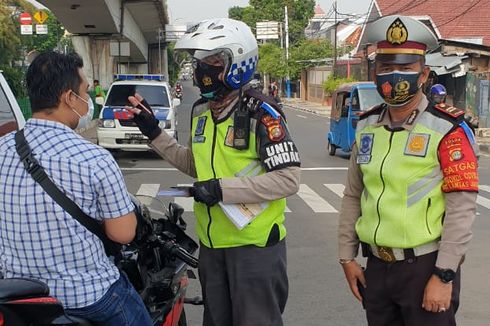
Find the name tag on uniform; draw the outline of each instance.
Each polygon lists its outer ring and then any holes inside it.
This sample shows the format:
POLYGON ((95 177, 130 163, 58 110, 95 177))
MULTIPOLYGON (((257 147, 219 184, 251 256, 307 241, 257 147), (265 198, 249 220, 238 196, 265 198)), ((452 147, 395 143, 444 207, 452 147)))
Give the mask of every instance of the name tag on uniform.
POLYGON ((195 136, 198 136, 203 135, 206 122, 207 117, 205 116, 203 116, 198 118, 197 125, 195 131, 195 136))
POLYGON ((372 133, 362 133, 360 138, 360 142, 358 150, 357 160, 357 164, 367 164, 370 162, 371 158, 372 149, 374 138, 374 134, 372 133))
POLYGON ((192 140, 193 143, 204 143, 206 138, 205 137, 205 136, 200 135, 198 136, 194 136, 192 140))
POLYGON ((430 138, 430 134, 415 133, 411 133, 408 138, 404 153, 406 155, 422 157, 426 157, 429 142, 430 138))

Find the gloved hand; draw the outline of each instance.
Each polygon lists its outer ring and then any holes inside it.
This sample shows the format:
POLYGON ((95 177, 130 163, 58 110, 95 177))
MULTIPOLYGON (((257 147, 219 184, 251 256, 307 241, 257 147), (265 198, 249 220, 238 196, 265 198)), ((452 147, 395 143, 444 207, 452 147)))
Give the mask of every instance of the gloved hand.
POLYGON ((152 141, 161 134, 162 131, 159 126, 159 121, 155 117, 153 112, 150 106, 144 98, 140 94, 135 94, 135 96, 128 97, 128 99, 133 106, 133 108, 129 108, 127 109, 133 113, 133 120, 137 125, 141 132, 146 136, 152 141))
POLYGON ((220 184, 219 179, 209 179, 211 180, 201 181, 195 182, 193 185, 192 194, 194 198, 197 202, 205 203, 208 206, 212 206, 216 204, 222 200, 222 190, 220 184))

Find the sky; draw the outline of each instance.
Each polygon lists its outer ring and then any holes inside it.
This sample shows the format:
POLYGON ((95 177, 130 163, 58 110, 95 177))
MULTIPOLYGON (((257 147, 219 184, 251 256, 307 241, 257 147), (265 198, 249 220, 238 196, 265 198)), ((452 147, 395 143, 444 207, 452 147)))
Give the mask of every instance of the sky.
MULTIPOLYGON (((208 18, 227 17, 228 8, 235 6, 245 6, 248 4, 248 0, 167 0, 167 5, 169 10, 171 23, 178 24, 185 24, 189 22, 197 22, 208 18)), ((366 13, 372 0, 338 0, 337 2, 338 12, 345 13, 352 13, 361 14, 366 13)), ((332 0, 317 0, 316 2, 322 7, 325 12, 328 12, 334 1, 332 0)))

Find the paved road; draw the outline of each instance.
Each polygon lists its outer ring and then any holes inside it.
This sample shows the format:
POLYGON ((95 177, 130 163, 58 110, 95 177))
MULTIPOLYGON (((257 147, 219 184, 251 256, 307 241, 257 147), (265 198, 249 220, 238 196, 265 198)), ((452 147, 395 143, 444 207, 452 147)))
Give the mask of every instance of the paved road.
MULTIPOLYGON (((337 262, 337 245, 336 236, 337 222, 348 161, 348 155, 340 153, 334 157, 328 156, 325 149, 324 135, 328 127, 328 118, 286 108, 290 129, 300 150, 302 159, 302 175, 300 192, 288 199, 286 216, 288 232, 288 266, 290 282, 290 296, 284 317, 286 325, 315 326, 340 326, 365 325, 362 308, 352 297, 344 280, 342 271, 337 262)), ((463 272, 462 304, 458 315, 459 325, 470 326, 487 325, 489 316, 488 301, 490 286, 488 269, 490 258, 488 247, 490 236, 490 181, 489 176, 490 158, 482 157, 480 161, 481 187, 478 210, 479 215, 475 224, 473 242, 463 272)), ((173 169, 169 164, 150 153, 119 153, 115 156, 123 171, 129 190, 134 193, 140 191, 153 192, 175 185, 192 183, 192 179, 173 169)), ((190 107, 193 100, 197 99, 197 91, 186 83, 183 103, 178 109, 180 143, 186 144, 188 137, 190 107)), ((202 307, 186 306, 189 325, 201 325, 202 307)), ((184 200, 176 200, 186 208, 185 218, 189 223, 189 232, 195 237, 191 202, 184 200)), ((190 287, 190 296, 200 293, 198 282, 194 280, 190 287)))

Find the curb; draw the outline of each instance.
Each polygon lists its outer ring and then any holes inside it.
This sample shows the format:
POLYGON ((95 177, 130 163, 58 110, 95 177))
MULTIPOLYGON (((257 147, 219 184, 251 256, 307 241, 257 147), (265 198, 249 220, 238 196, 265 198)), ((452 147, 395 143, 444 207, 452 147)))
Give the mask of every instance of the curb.
POLYGON ((330 110, 325 110, 325 112, 321 112, 316 110, 298 106, 286 103, 283 102, 283 105, 296 110, 308 112, 316 115, 326 117, 330 116, 330 110))

